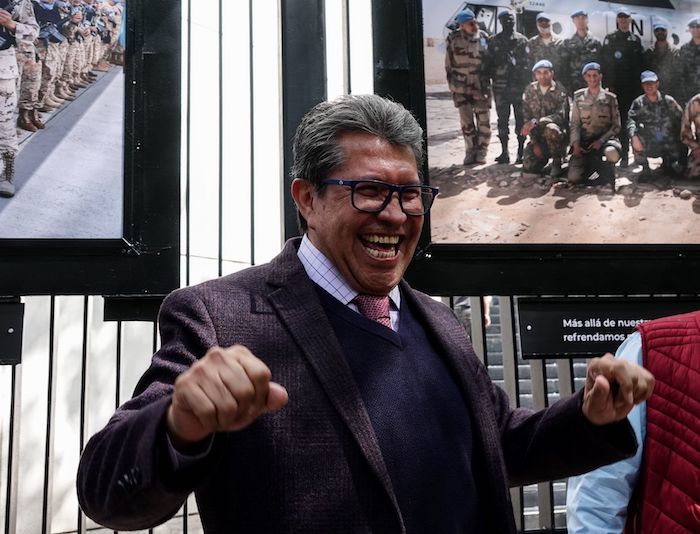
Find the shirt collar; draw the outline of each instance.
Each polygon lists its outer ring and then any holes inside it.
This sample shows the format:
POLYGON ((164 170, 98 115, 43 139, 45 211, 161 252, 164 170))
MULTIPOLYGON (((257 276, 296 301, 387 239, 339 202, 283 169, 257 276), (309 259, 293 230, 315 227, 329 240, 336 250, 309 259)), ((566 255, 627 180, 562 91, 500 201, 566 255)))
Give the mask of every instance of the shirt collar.
MULTIPOLYGON (((344 305, 348 305, 359 293, 348 284, 335 266, 311 241, 305 233, 302 239, 297 254, 309 278, 344 305)), ((400 290, 396 285, 388 294, 392 307, 400 310, 400 290)))

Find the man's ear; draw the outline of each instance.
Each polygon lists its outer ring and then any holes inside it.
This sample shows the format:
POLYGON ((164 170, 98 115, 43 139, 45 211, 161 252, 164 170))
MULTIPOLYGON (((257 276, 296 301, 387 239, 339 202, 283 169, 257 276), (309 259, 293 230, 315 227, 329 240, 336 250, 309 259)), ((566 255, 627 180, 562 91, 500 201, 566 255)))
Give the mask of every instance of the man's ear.
POLYGON ((303 218, 308 221, 309 217, 312 213, 314 208, 313 204, 315 196, 315 188, 309 181, 297 178, 292 180, 291 189, 291 193, 298 210, 303 218))

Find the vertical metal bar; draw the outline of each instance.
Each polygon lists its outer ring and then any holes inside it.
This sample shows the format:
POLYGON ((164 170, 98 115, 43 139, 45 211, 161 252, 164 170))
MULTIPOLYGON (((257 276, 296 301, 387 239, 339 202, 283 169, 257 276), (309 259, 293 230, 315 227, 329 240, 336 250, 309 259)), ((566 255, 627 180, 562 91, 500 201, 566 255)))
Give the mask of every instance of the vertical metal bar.
MULTIPOLYGON (((115 409, 121 405, 120 389, 121 387, 121 362, 122 340, 122 321, 117 321, 117 333, 115 367, 116 367, 115 378, 115 409)), ((115 529, 114 534, 120 534, 115 529)))
POLYGON ((186 165, 186 182, 185 201, 187 222, 186 220, 185 249, 186 260, 185 263, 185 284, 190 285, 190 265, 191 243, 190 225, 191 215, 190 207, 191 195, 191 83, 192 79, 191 58, 191 32, 192 28, 191 17, 191 0, 187 0, 187 20, 186 29, 187 33, 186 58, 187 62, 186 71, 187 97, 186 98, 186 131, 185 135, 186 165))
POLYGON ((219 102, 218 125, 218 230, 218 275, 222 277, 223 271, 223 171, 223 0, 218 0, 218 82, 219 102))
POLYGON ((47 416, 45 436, 44 477, 43 483, 42 504, 42 534, 47 534, 49 529, 49 494, 51 462, 52 454, 52 426, 54 410, 53 402, 53 398, 55 386, 54 381, 54 352, 55 330, 55 296, 50 296, 50 303, 49 349, 48 362, 47 403, 47 416))
POLYGON ((17 419, 16 417, 17 387, 17 365, 12 365, 11 378, 11 391, 9 429, 8 444, 7 477, 6 502, 5 509, 5 534, 15 533, 16 519, 16 472, 17 467, 14 463, 14 452, 16 447, 17 433, 15 427, 17 419))
MULTIPOLYGON (((88 320, 88 298, 87 294, 83 299, 83 331, 82 344, 81 369, 80 413, 79 434, 79 449, 81 454, 84 448, 85 436, 86 406, 87 365, 88 320)), ((85 532, 85 519, 79 506, 78 509, 77 533, 81 534, 85 532)))
POLYGON ((345 26, 345 31, 344 42, 346 56, 345 61, 344 74, 346 82, 346 90, 347 94, 352 94, 351 54, 350 35, 350 0, 345 0, 343 7, 343 14, 345 26))
POLYGON ((487 364, 486 344, 485 329, 483 321, 484 312, 483 305, 483 299, 478 296, 469 296, 471 315, 470 319, 471 325, 471 338, 473 347, 477 355, 482 362, 482 363, 487 364))
POLYGON ((254 78, 254 36, 253 13, 253 0, 249 0, 248 4, 249 30, 249 96, 250 122, 249 126, 250 132, 250 213, 250 264, 255 266, 255 173, 255 138, 254 134, 255 122, 255 110, 254 106, 255 102, 254 91, 255 87, 254 78))
MULTIPOLYGON (((503 358, 504 378, 504 388, 509 398, 511 407, 514 408, 520 405, 517 363, 517 358, 515 352, 515 337, 513 315, 513 302, 511 297, 499 296, 499 304, 501 328, 502 354, 503 358)), ((521 531, 525 526, 524 512, 524 501, 522 488, 511 488, 511 497, 514 516, 519 519, 521 531)))

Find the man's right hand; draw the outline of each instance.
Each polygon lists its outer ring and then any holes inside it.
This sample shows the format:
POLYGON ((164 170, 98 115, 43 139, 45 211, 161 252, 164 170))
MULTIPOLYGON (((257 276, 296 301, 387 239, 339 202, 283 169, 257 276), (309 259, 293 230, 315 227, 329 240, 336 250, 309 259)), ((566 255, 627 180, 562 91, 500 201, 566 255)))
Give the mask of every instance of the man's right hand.
POLYGON ((633 150, 638 152, 642 152, 644 149, 644 147, 639 136, 635 135, 631 138, 631 142, 633 150))
POLYGON ((235 345, 227 348, 213 347, 203 357, 176 379, 171 403, 167 413, 167 431, 175 448, 182 450, 216 432, 235 431, 243 429, 264 413, 282 408, 288 402, 288 395, 285 388, 271 380, 271 373, 268 367, 243 346, 235 345))

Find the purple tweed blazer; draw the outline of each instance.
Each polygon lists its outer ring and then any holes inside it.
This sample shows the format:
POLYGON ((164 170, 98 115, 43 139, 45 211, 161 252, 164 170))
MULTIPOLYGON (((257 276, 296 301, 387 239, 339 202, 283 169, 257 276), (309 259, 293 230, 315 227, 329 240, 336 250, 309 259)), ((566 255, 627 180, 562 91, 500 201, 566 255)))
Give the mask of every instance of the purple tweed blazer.
MULTIPOLYGON (((194 490, 205 533, 405 533, 403 521, 384 461, 357 387, 319 299, 296 254, 299 239, 291 240, 271 263, 173 292, 164 302, 159 317, 162 345, 136 388, 133 398, 119 408, 108 424, 89 441, 81 458, 77 480, 79 503, 87 515, 107 527, 120 530, 152 528, 170 518, 194 490), (168 457, 164 421, 175 378, 214 345, 227 346, 242 343, 270 367, 274 380, 287 387, 290 401, 281 411, 264 415, 243 431, 217 434, 207 457, 175 472, 168 457)), ((476 479, 488 533, 516 533, 508 486, 566 477, 630 456, 636 449, 636 442, 628 421, 595 428, 582 416, 580 393, 537 413, 524 409, 511 409, 506 394, 492 383, 452 310, 401 282, 402 293, 452 371, 468 405, 473 421, 476 479)))

